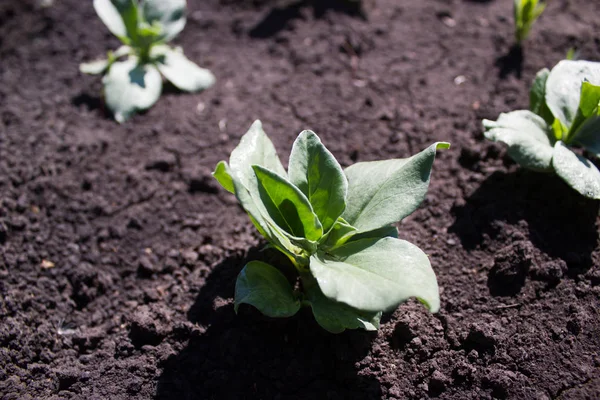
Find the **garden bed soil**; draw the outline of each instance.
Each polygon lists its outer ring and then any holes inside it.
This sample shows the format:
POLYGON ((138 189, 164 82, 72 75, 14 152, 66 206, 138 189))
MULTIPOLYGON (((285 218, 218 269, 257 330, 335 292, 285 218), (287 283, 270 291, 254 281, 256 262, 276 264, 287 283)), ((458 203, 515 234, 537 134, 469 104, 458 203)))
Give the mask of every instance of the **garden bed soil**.
POLYGON ((169 88, 153 109, 120 126, 109 118, 102 104, 100 77, 80 75, 77 65, 119 45, 96 16, 90 1, 56 0, 45 9, 35 0, 2 0, 0 12, 0 398, 7 399, 417 399, 433 397, 444 399, 600 399, 600 263, 598 202, 584 199, 554 176, 521 170, 508 158, 504 146, 483 140, 481 119, 528 106, 528 87, 536 72, 559 61, 574 46, 583 59, 600 60, 600 3, 586 0, 552 0, 520 53, 512 49, 512 1, 423 1, 369 0, 361 8, 339 1, 294 2, 223 0, 190 1, 188 25, 177 40, 191 59, 215 72, 219 83, 202 94, 184 95, 169 88), (420 246, 429 256, 440 283, 442 311, 433 316, 413 300, 384 317, 379 332, 352 331, 333 336, 320 328, 306 309, 290 320, 270 320, 246 305, 235 316, 232 300, 236 275, 248 260, 272 257, 232 195, 219 188, 209 174, 218 161, 227 158, 253 120, 260 118, 285 162, 295 136, 303 129, 313 129, 344 166, 354 162, 412 155, 435 141, 450 141, 452 148, 439 154, 433 169, 430 190, 422 206, 399 225, 400 236, 420 246))

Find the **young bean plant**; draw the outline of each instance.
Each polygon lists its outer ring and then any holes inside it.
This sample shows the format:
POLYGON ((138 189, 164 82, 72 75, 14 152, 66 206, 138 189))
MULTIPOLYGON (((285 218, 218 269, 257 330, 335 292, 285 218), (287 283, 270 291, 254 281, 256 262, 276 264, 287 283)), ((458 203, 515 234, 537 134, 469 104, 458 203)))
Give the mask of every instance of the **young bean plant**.
POLYGON ((600 199, 600 172, 591 161, 571 150, 573 146, 582 147, 587 153, 600 157, 600 62, 562 60, 550 72, 547 68, 539 71, 533 83, 530 93, 530 110, 520 110, 500 115, 497 121, 483 120, 485 135, 490 140, 505 142, 508 146, 508 154, 521 166, 535 170, 554 172, 580 194, 593 199, 600 199))
POLYGON ((215 77, 209 70, 199 67, 184 56, 181 48, 172 48, 166 44, 182 30, 186 22, 186 0, 94 0, 93 5, 99 17, 107 27, 124 45, 113 52, 109 50, 107 59, 81 64, 80 72, 91 74, 104 74, 103 81, 105 102, 117 121, 122 123, 138 111, 150 108, 158 99, 162 91, 162 75, 178 89, 189 92, 196 92, 210 87, 215 81, 215 77))
POLYGON ((526 39, 533 24, 545 10, 546 5, 547 4, 539 0, 514 0, 514 8, 515 36, 517 44, 520 46, 522 42, 526 39))
POLYGON ((283 167, 272 143, 264 132, 260 121, 256 121, 231 154, 229 162, 219 161, 213 174, 224 188, 235 195, 257 229, 268 241, 269 245, 287 256, 295 267, 297 282, 290 283, 278 267, 259 261, 249 261, 238 275, 235 291, 235 311, 242 304, 250 304, 269 317, 291 317, 303 306, 310 306, 316 321, 325 329, 333 333, 356 328, 376 331, 383 311, 391 310, 410 297, 416 297, 434 313, 439 309, 439 293, 436 278, 426 254, 413 244, 398 238, 398 232, 394 224, 412 213, 424 199, 429 183, 431 170, 437 149, 448 148, 448 143, 436 143, 410 158, 356 163, 344 170, 314 132, 302 131, 293 145, 287 172, 283 167))

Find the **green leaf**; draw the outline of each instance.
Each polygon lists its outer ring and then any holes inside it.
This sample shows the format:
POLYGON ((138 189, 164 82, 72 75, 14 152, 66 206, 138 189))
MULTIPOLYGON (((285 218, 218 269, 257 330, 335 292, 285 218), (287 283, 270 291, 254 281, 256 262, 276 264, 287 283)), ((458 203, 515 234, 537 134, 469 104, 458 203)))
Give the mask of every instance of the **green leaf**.
POLYGON ((348 188, 348 182, 341 167, 335 158, 326 148, 315 133, 311 131, 303 131, 295 141, 291 152, 288 170, 290 181, 304 193, 310 202, 323 227, 323 231, 327 232, 346 208, 345 200, 348 188))
POLYGON ((340 216, 331 228, 322 238, 320 242, 319 246, 324 249, 329 249, 334 247, 343 245, 348 240, 357 233, 357 229, 349 224, 342 218, 340 216))
POLYGON ((587 81, 583 81, 581 88, 581 94, 579 108, 581 114, 586 118, 596 115, 600 115, 599 104, 600 106, 600 85, 594 85, 587 81))
POLYGON ((380 239, 367 239, 356 241, 351 241, 327 254, 322 252, 312 256, 310 262, 310 270, 317 281, 325 296, 335 301, 344 303, 356 309, 373 312, 391 310, 410 297, 418 297, 433 313, 439 310, 439 293, 436 277, 431 267, 428 257, 416 246, 408 242, 393 238, 387 237, 380 239))
POLYGON ((571 187, 586 197, 594 199, 600 199, 600 172, 592 162, 587 159, 572 152, 563 142, 559 141, 554 145, 554 154, 552 164, 557 174, 571 187))
POLYGON ((250 182, 248 187, 244 186, 239 179, 232 175, 233 180, 234 190, 236 197, 249 216, 252 222, 262 236, 264 236, 274 247, 282 252, 295 261, 300 261, 296 258, 302 256, 302 248, 310 248, 310 243, 308 244, 299 239, 293 237, 277 225, 270 216, 260 197, 257 178, 250 182))
POLYGON ((153 24, 156 22, 160 23, 162 32, 160 36, 160 40, 169 41, 182 31, 186 22, 185 11, 186 13, 186 0, 145 0, 143 4, 143 14, 145 19, 148 23, 153 24))
POLYGON ((108 51, 106 60, 99 60, 80 64, 80 72, 88 74, 99 74, 103 73, 119 58, 126 55, 131 54, 132 50, 133 49, 129 46, 124 45, 119 47, 116 51, 108 51))
POLYGON ((562 60, 551 71, 546 83, 546 103, 554 116, 568 129, 570 129, 579 109, 582 83, 586 80, 595 85, 600 85, 600 62, 562 60))
POLYGON ((277 224, 280 227, 293 236, 300 238, 305 238, 312 241, 316 241, 320 239, 323 234, 322 226, 314 212, 310 203, 304 194, 297 188, 284 178, 266 168, 256 165, 253 167, 259 182, 259 188, 261 199, 271 217, 277 224))
POLYGON ((137 30, 138 16, 137 3, 132 0, 94 0, 93 5, 96 12, 107 28, 125 44, 135 43, 137 39, 137 30))
POLYGON ((221 186, 229 192, 235 194, 235 190, 233 180, 230 174, 228 164, 224 161, 220 161, 217 165, 214 172, 212 174, 217 180, 221 185, 221 186))
POLYGON ((502 142, 508 145, 508 153, 517 163, 524 167, 536 170, 545 171, 551 169, 551 164, 553 152, 553 143, 554 139, 550 136, 550 130, 543 118, 528 111, 524 110, 520 110, 500 115, 497 121, 484 120, 483 123, 485 130, 484 134, 487 139, 502 142))
POLYGON ((151 53, 151 57, 156 60, 156 64, 160 72, 174 85, 181 90, 189 92, 197 92, 208 88, 215 83, 215 76, 207 69, 201 68, 194 63, 187 59, 181 51, 174 50, 165 45, 159 45, 152 48, 151 53))
POLYGON ((378 329, 380 325, 381 312, 368 312, 355 309, 345 304, 333 301, 329 299, 323 294, 314 278, 308 274, 303 274, 302 279, 306 300, 311 307, 314 317, 319 325, 331 333, 337 334, 342 332, 347 329, 363 329, 369 331, 374 331, 378 329))
POLYGON ((287 175, 272 143, 264 131, 261 123, 258 119, 252 125, 248 131, 241 139, 239 144, 232 152, 230 158, 230 168, 232 175, 238 178, 244 186, 249 186, 251 180, 255 180, 255 175, 252 166, 258 165, 268 169, 284 177, 287 175))
POLYGON ((265 167, 281 176, 287 175, 277 155, 274 147, 262 128, 261 122, 257 120, 252 125, 248 132, 242 137, 239 144, 231 153, 228 172, 233 181, 235 194, 239 202, 249 215, 251 220, 257 229, 273 246, 293 259, 302 256, 302 249, 314 248, 314 243, 309 243, 300 238, 293 237, 277 225, 271 217, 261 199, 258 180, 252 167, 254 165, 259 165, 265 167))
POLYGON ((579 107, 575 118, 572 123, 571 127, 564 141, 570 144, 574 137, 579 135, 578 134, 579 129, 585 124, 588 119, 599 115, 600 91, 600 86, 596 86, 586 81, 584 81, 581 86, 581 91, 579 107))
POLYGON ((162 79, 159 72, 154 66, 138 64, 138 61, 134 58, 130 58, 129 60, 121 62, 115 62, 104 77, 103 80, 106 104, 113 113, 115 118, 118 122, 122 123, 139 110, 143 110, 152 106, 158 99, 161 93, 162 87, 162 79))
POLYGON ((544 68, 537 73, 531 88, 530 91, 530 110, 544 119, 547 124, 552 124, 554 117, 546 104, 545 95, 545 90, 546 82, 550 72, 548 69, 544 68))
POLYGON ((266 263, 258 261, 250 261, 242 270, 237 278, 235 290, 235 303, 234 307, 236 314, 240 304, 248 304, 255 307, 266 316, 275 318, 290 317, 296 314, 301 305, 300 301, 295 297, 292 287, 284 275, 276 268, 266 263))
POLYGON ((342 217, 350 224, 362 232, 368 231, 398 222, 410 214, 417 208, 424 198, 429 184, 431 170, 437 149, 448 148, 450 144, 439 142, 432 145, 423 151, 409 158, 357 163, 347 168, 345 172, 349 182, 347 205, 342 217))
POLYGON ((394 238, 398 239, 398 230, 394 225, 389 225, 370 231, 358 233, 350 237, 347 242, 357 241, 367 239, 379 239, 387 237, 394 238))
POLYGON ((578 130, 574 138, 573 137, 573 142, 582 146, 588 151, 592 153, 597 157, 600 157, 600 116, 592 116, 588 118, 578 130))
POLYGON ((104 73, 108 69, 109 65, 109 60, 97 60, 92 62, 84 63, 80 64, 79 68, 80 72, 87 74, 95 75, 104 73))

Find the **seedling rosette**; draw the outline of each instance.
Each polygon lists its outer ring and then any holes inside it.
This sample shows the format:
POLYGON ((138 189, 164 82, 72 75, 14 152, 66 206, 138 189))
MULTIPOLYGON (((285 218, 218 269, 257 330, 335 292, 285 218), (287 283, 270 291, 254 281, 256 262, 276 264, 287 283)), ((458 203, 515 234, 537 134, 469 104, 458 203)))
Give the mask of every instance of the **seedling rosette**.
POLYGON ((109 50, 107 59, 81 64, 80 71, 89 74, 104 74, 103 81, 105 102, 117 121, 122 123, 138 111, 150 108, 158 99, 162 91, 162 75, 178 89, 188 92, 196 92, 214 85, 215 77, 209 70, 201 68, 185 57, 181 48, 172 48, 166 44, 181 32, 185 25, 186 0, 94 0, 93 5, 99 17, 107 27, 124 45, 113 52, 109 50))
POLYGON ((530 110, 515 111, 500 115, 497 121, 484 120, 485 137, 491 140, 503 142, 508 145, 508 153, 520 166, 539 171, 554 172, 570 186, 584 196, 593 199, 600 199, 600 172, 590 160, 572 150, 574 146, 582 148, 591 155, 600 156, 600 62, 562 60, 550 72, 547 68, 539 71, 533 83, 530 93, 530 110))
POLYGON ((242 270, 237 279, 235 293, 235 311, 243 304, 250 304, 269 317, 291 317, 303 306, 310 306, 316 320, 325 330, 335 333, 358 328, 376 331, 383 311, 392 310, 408 298, 416 297, 433 312, 438 311, 440 302, 437 280, 427 255, 413 244, 398 238, 398 232, 394 224, 412 213, 425 197, 436 150, 449 147, 448 143, 436 143, 411 158, 357 163, 343 170, 315 133, 303 130, 293 145, 287 172, 283 167, 272 143, 263 130, 260 121, 256 121, 231 154, 229 164, 221 160, 213 174, 224 188, 235 195, 257 229, 267 240, 270 246, 285 254, 295 267, 298 282, 290 282, 278 267, 259 261, 251 261, 242 270))

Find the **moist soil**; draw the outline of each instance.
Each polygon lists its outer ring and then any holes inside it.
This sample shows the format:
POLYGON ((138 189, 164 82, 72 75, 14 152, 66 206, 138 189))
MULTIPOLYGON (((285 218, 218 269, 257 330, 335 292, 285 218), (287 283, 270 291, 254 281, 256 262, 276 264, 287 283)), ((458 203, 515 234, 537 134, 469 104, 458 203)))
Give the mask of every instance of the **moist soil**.
POLYGON ((555 176, 521 170, 508 157, 504 146, 483 139, 481 119, 528 107, 528 85, 539 69, 553 66, 574 46, 582 59, 600 60, 600 1, 552 0, 521 50, 513 48, 511 1, 433 1, 365 0, 363 4, 330 0, 289 2, 226 0, 190 1, 188 24, 176 41, 191 59, 216 73, 218 84, 203 93, 188 95, 169 88, 153 108, 122 125, 113 122, 103 106, 100 77, 80 75, 77 65, 119 45, 96 16, 90 1, 55 0, 49 8, 34 0, 0 1, 0 393, 2 399, 442 399, 600 399, 600 260, 598 202, 582 198, 555 176), (349 331, 335 336, 319 328, 307 309, 290 319, 270 320, 246 305, 235 315, 232 302, 236 275, 247 261, 272 257, 233 196, 218 187, 209 174, 218 161, 227 157, 254 119, 260 118, 285 163, 295 136, 303 129, 314 129, 344 166, 360 161, 410 156, 436 141, 451 141, 452 149, 440 153, 434 165, 430 190, 421 207, 399 225, 400 236, 420 246, 429 255, 440 284, 442 308, 434 316, 413 300, 384 317, 379 332, 349 331))

